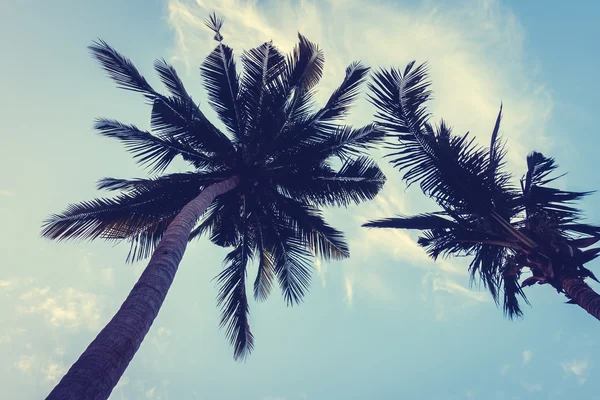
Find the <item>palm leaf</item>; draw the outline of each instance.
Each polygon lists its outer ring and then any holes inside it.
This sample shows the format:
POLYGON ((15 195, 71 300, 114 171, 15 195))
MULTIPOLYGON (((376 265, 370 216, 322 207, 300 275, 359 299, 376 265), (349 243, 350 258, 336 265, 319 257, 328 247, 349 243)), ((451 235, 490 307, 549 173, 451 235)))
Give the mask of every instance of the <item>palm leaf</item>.
POLYGON ((95 127, 103 136, 115 138, 122 141, 128 151, 132 153, 135 159, 141 164, 149 168, 151 173, 161 172, 164 171, 176 156, 181 155, 185 160, 190 162, 196 167, 200 169, 207 168, 213 161, 205 155, 186 145, 168 137, 157 137, 146 131, 139 130, 135 125, 126 125, 114 120, 106 119, 98 119, 95 124, 95 127))
MULTIPOLYGON (((243 107, 246 118, 245 134, 252 132, 256 135, 263 134, 262 127, 272 123, 268 118, 269 114, 266 112, 265 107, 272 106, 272 97, 269 91, 273 85, 273 81, 279 77, 285 65, 285 58, 272 44, 272 42, 268 42, 258 47, 250 50, 243 53, 241 59, 244 69, 244 73, 241 80, 240 101, 243 107)), ((251 138, 247 141, 255 139, 251 138)))
POLYGON ((224 262, 227 266, 216 278, 219 288, 219 293, 217 297, 217 303, 221 310, 221 320, 220 324, 221 328, 225 328, 225 332, 231 343, 234 347, 234 358, 239 359, 244 359, 250 354, 254 347, 254 338, 250 330, 248 319, 249 308, 246 293, 245 281, 246 275, 246 266, 251 257, 251 246, 247 235, 242 235, 242 239, 235 249, 227 255, 224 262))
POLYGON ((410 217, 402 217, 388 218, 369 222, 362 225, 363 227, 376 228, 385 228, 408 229, 427 230, 440 229, 453 228, 457 226, 456 222, 443 217, 435 213, 430 213, 426 214, 422 214, 410 217))
POLYGON ((116 83, 119 88, 121 88, 144 94, 149 100, 153 100, 156 93, 142 75, 138 71, 130 60, 119 53, 102 40, 98 40, 88 47, 92 54, 101 64, 103 68, 116 83))
POLYGON ((316 255, 328 260, 332 258, 337 260, 349 257, 349 249, 343 238, 343 234, 339 231, 327 224, 324 220, 321 213, 318 209, 277 193, 274 196, 274 205, 277 209, 277 213, 289 226, 295 230, 295 236, 303 239, 308 246, 316 255))
POLYGON ((325 166, 315 167, 310 171, 301 170, 296 174, 295 179, 278 182, 280 190, 289 197, 297 199, 309 204, 324 205, 347 206, 352 203, 358 204, 363 201, 372 200, 383 186, 386 178, 375 162, 366 157, 359 157, 355 159, 347 160, 337 172, 325 166))
POLYGON ((364 66, 359 62, 354 62, 347 67, 345 77, 340 85, 332 94, 324 107, 317 112, 313 120, 321 123, 328 122, 344 117, 349 109, 356 99, 359 93, 360 86, 364 83, 369 68, 364 66))
POLYGON ((241 112, 237 98, 239 93, 239 79, 236 70, 233 54, 233 50, 220 42, 217 46, 207 57, 203 62, 200 69, 204 84, 207 91, 209 103, 230 132, 238 137, 242 132, 241 128, 243 125, 241 112))

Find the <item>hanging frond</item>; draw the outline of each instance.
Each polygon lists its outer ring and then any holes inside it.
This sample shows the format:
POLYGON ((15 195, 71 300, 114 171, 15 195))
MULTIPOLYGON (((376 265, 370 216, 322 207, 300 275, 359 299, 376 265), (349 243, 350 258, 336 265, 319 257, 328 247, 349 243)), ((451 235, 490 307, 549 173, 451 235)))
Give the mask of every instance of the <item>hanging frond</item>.
POLYGON ((261 227, 261 220, 258 218, 255 219, 255 226, 257 233, 257 249, 259 261, 257 275, 254 284, 254 298, 258 301, 265 301, 270 293, 275 277, 275 260, 271 250, 266 247, 263 231, 261 227))
POLYGON ((217 297, 217 304, 221 309, 221 318, 220 327, 225 329, 225 333, 231 343, 234 347, 234 359, 245 359, 252 351, 254 347, 254 338, 250 330, 248 319, 249 308, 248 303, 245 284, 246 280, 246 267, 251 257, 251 247, 248 236, 243 234, 239 243, 234 250, 229 253, 226 257, 224 263, 226 267, 216 278, 219 289, 219 293, 217 297))
POLYGON ((320 211, 311 206, 307 205, 278 193, 275 193, 273 199, 277 214, 281 219, 295 231, 295 236, 304 240, 306 245, 318 256, 326 260, 337 259, 337 260, 349 257, 349 250, 341 232, 330 226, 325 222, 320 211))
POLYGON ((515 261, 514 257, 510 257, 505 261, 504 270, 507 271, 518 271, 514 273, 509 274, 503 273, 502 277, 503 285, 503 309, 506 316, 511 319, 522 316, 522 310, 518 300, 519 295, 525 302, 528 306, 530 304, 519 283, 520 273, 520 267, 515 261))

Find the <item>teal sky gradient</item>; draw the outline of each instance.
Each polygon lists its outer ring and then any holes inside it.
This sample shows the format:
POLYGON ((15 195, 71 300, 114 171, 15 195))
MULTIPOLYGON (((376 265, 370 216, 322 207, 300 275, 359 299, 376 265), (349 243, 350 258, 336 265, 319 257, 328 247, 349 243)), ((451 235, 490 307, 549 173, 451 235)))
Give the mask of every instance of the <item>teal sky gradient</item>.
MULTIPOLYGON (((173 62, 190 93, 207 110, 197 66, 213 47, 212 35, 199 23, 213 8, 226 16, 225 39, 239 53, 270 39, 287 51, 299 30, 324 48, 327 65, 319 94, 321 101, 342 78, 345 66, 357 58, 371 66, 404 66, 409 60, 430 61, 435 99, 431 107, 437 119, 445 117, 458 133, 468 130, 487 142, 501 100, 506 114, 502 133, 508 141, 510 169, 522 174, 524 155, 535 148, 555 157, 567 175, 562 182, 569 190, 600 190, 595 164, 599 142, 595 120, 600 99, 600 57, 596 50, 600 27, 596 21, 600 5, 589 0, 576 3, 486 0, 383 2, 351 0, 320 1, 166 0, 32 2, 32 0, 0 2, 1 89, 0 212, 0 397, 14 400, 43 398, 118 308, 146 264, 125 264, 128 245, 81 242, 55 243, 38 238, 42 220, 70 203, 104 195, 94 188, 100 177, 133 177, 145 175, 118 142, 98 136, 91 128, 95 117, 110 117, 148 129, 150 110, 140 95, 116 89, 90 56, 85 46, 100 37, 130 58, 155 87, 160 87, 151 63, 161 56, 173 62)), ((600 342, 597 322, 547 287, 533 287, 526 291, 532 304, 521 321, 508 321, 484 291, 469 287, 466 258, 433 263, 416 247, 414 234, 359 229, 366 219, 433 209, 415 187, 406 191, 400 174, 382 163, 389 181, 379 198, 369 204, 328 212, 329 221, 346 232, 352 250, 351 260, 317 265, 311 289, 301 307, 287 308, 277 289, 265 303, 251 302, 251 323, 257 347, 246 363, 233 362, 232 350, 219 328, 214 281, 226 251, 203 239, 190 245, 161 313, 111 399, 205 399, 287 400, 372 399, 600 399, 600 342)), ((349 121, 367 123, 373 110, 363 98, 349 121)), ((582 203, 591 221, 600 223, 598 194, 582 203)), ((181 162, 170 170, 186 168, 181 162)))

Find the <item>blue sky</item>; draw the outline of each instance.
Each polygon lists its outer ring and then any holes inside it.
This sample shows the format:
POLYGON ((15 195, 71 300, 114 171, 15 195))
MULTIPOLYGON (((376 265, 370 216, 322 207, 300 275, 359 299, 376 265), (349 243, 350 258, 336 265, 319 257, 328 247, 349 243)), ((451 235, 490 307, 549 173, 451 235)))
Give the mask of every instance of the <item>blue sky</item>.
MULTIPOLYGON (((600 6, 591 1, 571 3, 486 0, 375 2, 352 0, 316 1, 168 0, 32 2, 1 1, 0 49, 3 53, 0 106, 2 125, 0 200, 0 386, 6 399, 43 398, 119 306, 146 264, 125 265, 127 246, 102 243, 52 243, 39 238, 40 223, 48 214, 62 210, 68 203, 96 197, 95 181, 103 176, 131 177, 144 175, 118 143, 95 135, 91 128, 94 117, 110 117, 148 128, 150 111, 139 95, 117 90, 87 53, 86 46, 100 37, 131 58, 151 82, 159 86, 151 68, 154 59, 164 57, 174 64, 195 99, 205 102, 197 67, 215 43, 201 22, 212 9, 226 15, 225 40, 239 52, 271 39, 284 50, 290 50, 298 30, 325 48, 326 65, 319 95, 322 101, 341 79, 346 65, 357 59, 371 66, 403 66, 412 59, 430 62, 435 98, 431 108, 437 118, 445 117, 459 132, 472 131, 484 144, 489 138, 500 101, 504 103, 505 117, 502 132, 510 148, 509 168, 522 175, 525 154, 535 148, 556 157, 565 171, 572 171, 561 181, 568 189, 599 189, 600 183, 593 166, 598 144, 595 116, 600 99, 600 56, 594 51, 600 32, 596 19, 600 6)), ((232 361, 232 350, 219 330, 213 279, 226 252, 202 239, 190 246, 161 313, 111 399, 183 399, 194 398, 267 400, 376 399, 600 399, 598 322, 545 286, 527 290, 532 304, 521 321, 508 322, 485 293, 469 287, 466 259, 431 262, 415 244, 415 236, 402 232, 358 229, 367 218, 432 209, 415 187, 406 191, 399 174, 382 163, 389 181, 381 195, 369 204, 328 212, 329 221, 346 231, 353 255, 349 261, 317 264, 312 287, 303 305, 288 309, 276 291, 266 303, 251 303, 251 320, 257 348, 245 364, 232 361)), ((354 124, 367 123, 373 111, 363 99, 349 120, 354 124)), ((598 194, 583 202, 590 219, 599 224, 598 194)))

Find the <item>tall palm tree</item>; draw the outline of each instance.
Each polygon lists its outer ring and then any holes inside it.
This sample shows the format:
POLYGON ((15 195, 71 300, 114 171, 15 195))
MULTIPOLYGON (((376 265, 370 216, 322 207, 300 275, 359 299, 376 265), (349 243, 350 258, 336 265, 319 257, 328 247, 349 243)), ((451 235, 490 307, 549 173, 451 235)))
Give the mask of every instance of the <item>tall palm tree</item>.
POLYGON ((158 313, 172 282, 189 240, 208 234, 212 242, 220 246, 234 246, 224 260, 225 268, 216 278, 219 288, 217 302, 221 309, 221 325, 233 346, 235 359, 245 358, 253 349, 254 341, 248 322, 248 301, 246 291, 246 266, 256 257, 259 270, 253 286, 256 300, 266 299, 276 279, 289 306, 299 303, 309 285, 313 254, 326 259, 343 259, 350 255, 342 233, 326 223, 320 210, 322 206, 343 206, 372 199, 383 186, 385 177, 375 163, 360 153, 383 137, 383 133, 375 124, 356 129, 338 124, 355 99, 369 69, 355 62, 347 68, 345 78, 322 108, 314 108, 314 89, 322 74, 324 59, 322 51, 302 35, 292 54, 286 57, 269 42, 243 53, 240 59, 245 71, 238 76, 232 49, 222 42, 221 30, 223 19, 213 14, 207 22, 219 43, 202 64, 201 72, 210 103, 227 130, 223 133, 209 121, 188 94, 174 69, 163 60, 155 62, 155 69, 171 95, 156 92, 129 61, 103 41, 95 42, 89 49, 119 87, 142 93, 152 106, 151 123, 154 134, 110 119, 98 119, 95 128, 103 135, 120 140, 139 162, 147 166, 155 176, 145 179, 101 179, 97 187, 120 192, 116 197, 97 199, 69 206, 63 213, 51 216, 45 223, 42 236, 53 239, 87 239, 128 240, 132 246, 127 260, 137 260, 152 255, 147 267, 119 310, 51 392, 49 399, 106 399, 130 362, 158 313), (186 173, 161 174, 177 155, 189 162, 194 170, 186 173))
POLYGON ((377 71, 371 86, 370 100, 378 109, 376 116, 384 129, 397 138, 397 142, 390 144, 388 157, 393 165, 405 173, 403 177, 409 186, 415 183, 441 207, 440 211, 408 217, 402 216, 369 222, 365 227, 412 229, 422 231, 418 242, 434 260, 439 256, 473 256, 469 268, 473 279, 479 276, 498 304, 502 296, 504 312, 511 318, 523 314, 517 297, 527 302, 523 288, 536 283, 550 285, 596 318, 600 320, 600 296, 585 283, 585 278, 596 278, 584 265, 598 255, 600 248, 585 249, 600 240, 600 227, 584 223, 581 213, 572 203, 590 193, 566 191, 549 186, 557 177, 550 176, 557 167, 553 159, 533 151, 527 158, 527 170, 518 188, 509 181, 511 177, 504 169, 505 147, 499 136, 502 106, 498 115, 488 148, 477 145, 470 135, 455 136, 443 120, 437 127, 431 124, 426 104, 431 95, 426 63, 416 67, 412 61, 404 71, 394 69, 377 71), (528 269, 533 275, 520 282, 521 274, 528 269))

